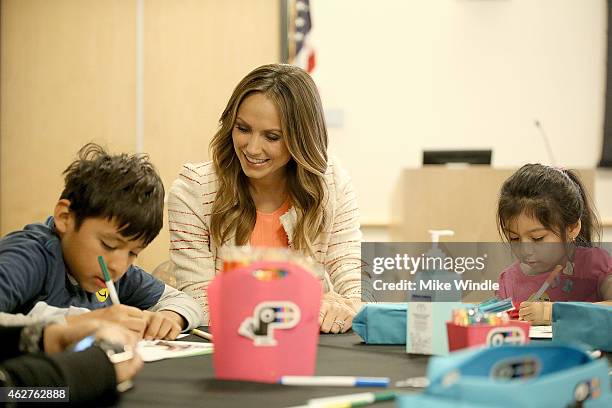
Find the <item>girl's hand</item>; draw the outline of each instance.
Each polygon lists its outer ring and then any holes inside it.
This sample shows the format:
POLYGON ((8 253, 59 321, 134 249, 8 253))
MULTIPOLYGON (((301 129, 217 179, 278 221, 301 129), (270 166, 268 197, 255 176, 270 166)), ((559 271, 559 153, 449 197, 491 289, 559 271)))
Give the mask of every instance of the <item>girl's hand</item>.
POLYGON ((520 304, 519 315, 519 319, 522 320, 531 322, 534 325, 550 325, 552 317, 552 302, 531 302, 527 301, 520 304))

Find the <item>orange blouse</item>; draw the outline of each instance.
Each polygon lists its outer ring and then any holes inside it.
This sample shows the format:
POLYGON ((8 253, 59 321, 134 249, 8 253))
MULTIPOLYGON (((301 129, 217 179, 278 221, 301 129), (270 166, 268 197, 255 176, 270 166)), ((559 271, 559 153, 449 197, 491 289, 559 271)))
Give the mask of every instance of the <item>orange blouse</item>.
POLYGON ((280 206, 281 207, 272 213, 264 213, 257 210, 256 223, 250 239, 250 245, 258 247, 288 247, 289 243, 287 235, 280 221, 280 217, 286 213, 290 207, 290 201, 288 200, 280 206))

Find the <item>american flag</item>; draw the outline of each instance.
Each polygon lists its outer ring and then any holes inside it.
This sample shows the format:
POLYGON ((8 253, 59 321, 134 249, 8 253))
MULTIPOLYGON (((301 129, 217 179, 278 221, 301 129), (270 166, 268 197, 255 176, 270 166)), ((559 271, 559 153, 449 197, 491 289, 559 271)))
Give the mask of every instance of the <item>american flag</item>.
POLYGON ((310 42, 310 34, 312 26, 309 0, 295 0, 291 2, 293 5, 290 18, 291 26, 289 42, 289 49, 290 63, 298 66, 310 73, 315 69, 315 53, 310 42))

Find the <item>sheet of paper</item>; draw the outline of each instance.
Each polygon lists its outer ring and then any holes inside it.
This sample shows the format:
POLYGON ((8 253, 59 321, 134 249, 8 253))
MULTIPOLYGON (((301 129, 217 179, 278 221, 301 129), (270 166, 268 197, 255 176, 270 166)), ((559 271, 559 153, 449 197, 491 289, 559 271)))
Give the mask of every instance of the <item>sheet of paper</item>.
POLYGON ((553 337, 552 328, 552 326, 531 326, 530 329, 529 333, 529 337, 535 339, 551 338, 553 337))
POLYGON ((152 341, 143 340, 138 343, 137 350, 144 362, 150 362, 170 358, 175 358, 184 357, 207 354, 211 354, 213 351, 213 343, 179 341, 154 340, 152 341))

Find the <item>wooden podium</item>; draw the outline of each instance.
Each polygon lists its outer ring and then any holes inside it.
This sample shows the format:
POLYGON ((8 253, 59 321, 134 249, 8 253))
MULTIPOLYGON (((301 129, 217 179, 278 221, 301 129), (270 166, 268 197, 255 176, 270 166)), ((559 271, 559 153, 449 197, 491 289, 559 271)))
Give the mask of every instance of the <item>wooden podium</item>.
MULTIPOLYGON (((452 229, 456 234, 451 237, 444 237, 442 241, 457 242, 500 242, 496 221, 497 202, 501 185, 517 169, 500 169, 477 165, 458 168, 445 166, 426 166, 415 169, 403 169, 393 194, 391 211, 392 217, 389 230, 391 240, 397 242, 430 242, 429 229, 452 229)), ((577 170, 591 198, 594 197, 595 169, 590 169, 577 170)))

